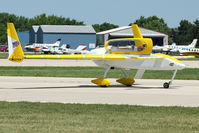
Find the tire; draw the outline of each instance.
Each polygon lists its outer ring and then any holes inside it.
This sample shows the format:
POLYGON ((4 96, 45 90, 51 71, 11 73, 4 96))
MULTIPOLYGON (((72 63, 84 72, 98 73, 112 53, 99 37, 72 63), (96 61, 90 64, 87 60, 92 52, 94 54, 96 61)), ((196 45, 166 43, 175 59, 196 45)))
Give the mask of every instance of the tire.
POLYGON ((169 83, 165 82, 163 85, 164 88, 169 88, 169 83))

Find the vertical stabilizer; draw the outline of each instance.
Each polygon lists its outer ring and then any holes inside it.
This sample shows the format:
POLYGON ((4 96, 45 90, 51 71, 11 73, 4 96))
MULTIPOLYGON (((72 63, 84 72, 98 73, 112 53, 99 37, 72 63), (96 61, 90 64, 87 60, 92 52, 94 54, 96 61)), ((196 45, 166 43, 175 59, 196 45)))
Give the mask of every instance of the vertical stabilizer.
POLYGON ((54 44, 54 46, 58 46, 59 48, 61 40, 62 39, 58 39, 54 44))
POLYGON ((132 24, 132 29, 134 38, 143 38, 143 37, 139 29, 137 24, 132 24))
POLYGON ((13 23, 7 23, 7 33, 8 41, 9 55, 8 59, 11 61, 15 62, 19 62, 23 61, 24 57, 24 54, 22 49, 21 44, 19 41, 19 38, 18 37, 13 23))
POLYGON ((75 49, 78 51, 82 51, 86 49, 86 46, 81 44, 75 49))
POLYGON ((197 40, 199 39, 194 39, 190 45, 188 45, 192 48, 195 48, 197 43, 197 40))

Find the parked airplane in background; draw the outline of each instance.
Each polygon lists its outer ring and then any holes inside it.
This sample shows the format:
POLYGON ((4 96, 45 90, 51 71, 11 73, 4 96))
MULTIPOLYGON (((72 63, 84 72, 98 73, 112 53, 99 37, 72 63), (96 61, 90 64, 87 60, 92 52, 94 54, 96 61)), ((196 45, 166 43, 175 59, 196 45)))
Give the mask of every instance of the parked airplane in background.
POLYGON ((190 48, 188 49, 192 48, 196 48, 195 47, 197 43, 197 39, 194 39, 191 44, 187 45, 176 45, 176 43, 172 43, 171 45, 159 46, 154 46, 153 48, 153 52, 157 53, 158 52, 163 52, 167 53, 170 52, 174 53, 178 53, 179 51, 180 50, 184 48, 190 48))
POLYGON ((44 54, 82 54, 80 53, 86 49, 86 46, 82 44, 79 45, 76 49, 72 49, 68 48, 68 45, 66 44, 64 44, 60 47, 56 46, 50 47, 46 49, 47 48, 43 49, 42 48, 42 52, 44 52, 44 54))
MULTIPOLYGON (((169 45, 160 46, 156 45, 157 46, 153 46, 152 51, 156 53, 168 53, 170 50, 169 45)), ((171 45, 173 45, 172 43, 171 45)))
POLYGON ((46 49, 50 47, 56 46, 59 47, 61 40, 62 39, 58 39, 54 44, 47 44, 33 43, 32 45, 28 45, 24 47, 26 50, 31 51, 41 51, 42 49, 46 49))
POLYGON ((66 46, 63 48, 62 49, 63 54, 81 54, 82 51, 86 50, 86 47, 88 46, 81 44, 75 49, 71 49, 66 47, 66 46))
POLYGON ((179 53, 182 54, 199 54, 199 48, 183 48, 179 50, 179 53))
MULTIPOLYGON (((164 83, 163 86, 164 88, 168 88, 172 82, 178 70, 185 68, 185 66, 182 62, 176 59, 183 58, 194 58, 194 56, 170 56, 163 54, 151 54, 152 52, 153 43, 151 38, 143 38, 143 37, 137 25, 133 24, 132 27, 134 38, 127 38, 115 39, 109 40, 105 42, 104 47, 107 51, 105 53, 97 54, 89 54, 81 55, 83 54, 69 55, 24 55, 24 54, 15 29, 13 23, 8 23, 7 26, 9 53, 8 60, 15 62, 22 62, 24 58, 41 58, 76 59, 91 59, 98 65, 106 69, 104 73, 104 77, 93 80, 91 82, 97 85, 102 86, 109 86, 110 82, 106 77, 109 70, 116 68, 120 68, 125 77, 117 80, 116 81, 127 86, 131 86, 134 84, 135 80, 129 77, 125 70, 128 69, 138 69, 138 70, 134 78, 138 79, 142 78, 143 74, 144 74, 145 70, 174 70, 174 73, 172 77, 171 81, 164 83)), ((98 51, 95 52, 98 53, 98 51)))
POLYGON ((195 48, 197 43, 198 39, 194 39, 191 44, 187 45, 174 45, 169 48, 171 48, 170 52, 176 53, 180 53, 180 50, 184 49, 188 49, 195 48))

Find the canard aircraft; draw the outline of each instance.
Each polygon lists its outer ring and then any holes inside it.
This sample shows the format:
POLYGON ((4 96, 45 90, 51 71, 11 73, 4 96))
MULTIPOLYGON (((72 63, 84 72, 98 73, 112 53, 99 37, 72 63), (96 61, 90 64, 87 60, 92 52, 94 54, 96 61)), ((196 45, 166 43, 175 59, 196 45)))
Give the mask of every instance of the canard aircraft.
MULTIPOLYGON (((22 62, 24 58, 26 59, 37 58, 41 58, 52 59, 56 58, 63 59, 91 59, 98 65, 106 69, 104 73, 104 77, 93 80, 91 82, 97 85, 102 86, 110 86, 110 81, 106 78, 109 70, 115 68, 120 68, 125 77, 117 80, 117 82, 127 86, 132 86, 136 80, 133 79, 141 79, 143 74, 144 74, 145 70, 173 70, 174 72, 172 77, 170 81, 163 84, 163 88, 168 88, 172 82, 178 70, 185 68, 185 66, 182 62, 176 59, 183 58, 194 58, 194 56, 170 56, 162 54, 156 53, 158 54, 152 54, 153 43, 151 38, 143 38, 143 37, 137 25, 133 23, 132 27, 134 38, 127 38, 115 39, 109 40, 105 42, 104 48, 98 48, 102 51, 107 51, 100 54, 91 54, 61 55, 24 55, 22 48, 20 43, 13 23, 8 23, 7 26, 8 41, 9 49, 9 55, 8 60, 15 62, 22 62), (138 69, 138 70, 134 78, 130 78, 126 72, 127 69, 138 69)), ((96 48, 96 53, 98 53, 98 51, 96 48)))

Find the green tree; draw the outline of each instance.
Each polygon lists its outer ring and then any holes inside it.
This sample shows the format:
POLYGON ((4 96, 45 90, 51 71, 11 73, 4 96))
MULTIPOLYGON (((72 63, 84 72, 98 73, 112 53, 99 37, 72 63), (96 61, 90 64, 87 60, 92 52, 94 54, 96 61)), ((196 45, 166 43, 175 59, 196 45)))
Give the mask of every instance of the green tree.
POLYGON ((193 39, 194 38, 193 35, 194 35, 193 33, 194 25, 187 20, 181 20, 180 25, 178 28, 178 35, 176 39, 177 40, 177 44, 186 44, 190 43, 193 39))
POLYGON ((42 15, 38 15, 31 19, 30 20, 31 25, 84 25, 84 22, 82 21, 79 22, 73 19, 71 20, 70 18, 66 18, 61 16, 57 17, 59 16, 51 15, 47 16, 46 14, 40 14, 42 15))
POLYGON ((96 32, 99 32, 108 30, 120 27, 117 25, 111 24, 106 22, 104 23, 100 25, 101 24, 96 24, 92 25, 94 28, 96 32))
POLYGON ((193 38, 195 38, 199 39, 199 20, 197 19, 198 20, 194 21, 193 34, 193 38))
MULTIPOLYGON (((142 16, 134 22, 134 24, 138 24, 138 26, 146 28, 160 32, 162 32, 170 35, 171 34, 171 30, 165 22, 163 18, 159 18, 156 16, 151 16, 146 18, 143 16, 142 16)), ((130 25, 133 23, 128 24, 130 25)))
POLYGON ((80 22, 73 19, 67 18, 60 16, 50 15, 48 16, 45 14, 38 15, 33 18, 27 18, 23 16, 17 16, 13 14, 4 13, 0 13, 0 43, 4 43, 4 45, 7 41, 7 34, 6 36, 7 24, 9 22, 13 22, 17 31, 26 31, 31 29, 32 25, 84 25, 84 23, 85 22, 81 21, 80 22))
POLYGON ((7 22, 13 22, 13 23, 17 22, 17 17, 13 14, 4 13, 0 13, 0 43, 6 43, 7 41, 7 35, 6 34, 7 30, 6 26, 7 28, 7 22))

